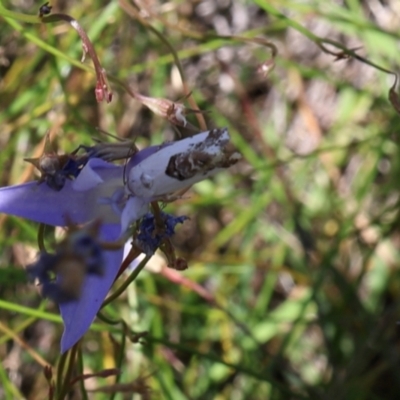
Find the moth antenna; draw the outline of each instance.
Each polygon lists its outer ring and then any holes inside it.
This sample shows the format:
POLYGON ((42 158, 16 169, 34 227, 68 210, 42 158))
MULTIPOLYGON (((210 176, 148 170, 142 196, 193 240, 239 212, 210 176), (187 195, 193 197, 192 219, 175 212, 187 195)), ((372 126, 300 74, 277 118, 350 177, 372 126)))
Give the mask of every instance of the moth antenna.
POLYGON ((134 143, 133 146, 130 147, 129 151, 124 163, 123 176, 123 182, 124 186, 125 186, 127 182, 126 173, 127 166, 128 160, 134 153, 135 150, 134 143))
MULTIPOLYGON (((125 140, 121 138, 108 132, 104 130, 99 127, 94 128, 100 133, 101 133, 114 139, 118 141, 122 142, 125 140)), ((96 140, 95 138, 94 140, 96 140)), ((97 140, 98 142, 98 139, 97 140)))

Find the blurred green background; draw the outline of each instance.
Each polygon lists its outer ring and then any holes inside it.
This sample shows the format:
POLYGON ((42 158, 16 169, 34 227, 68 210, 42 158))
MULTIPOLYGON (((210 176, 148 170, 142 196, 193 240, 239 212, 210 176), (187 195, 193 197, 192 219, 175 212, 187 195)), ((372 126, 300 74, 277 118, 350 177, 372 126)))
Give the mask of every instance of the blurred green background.
MULTIPOLYGON (((193 187, 186 197, 167 206, 168 212, 191 217, 177 231, 174 241, 178 255, 188 259, 189 270, 182 272, 167 269, 163 258, 155 258, 123 296, 104 310, 110 318, 123 318, 131 330, 150 332, 141 345, 127 340, 121 353, 124 334, 120 325, 110 326, 98 320, 82 341, 84 373, 121 366, 120 382, 133 385, 124 393, 113 393, 114 399, 211 399, 254 400, 320 399, 379 400, 400 398, 400 316, 399 117, 387 98, 395 77, 352 58, 330 55, 318 45, 318 37, 333 40, 382 67, 396 72, 400 63, 399 41, 400 3, 396 0, 303 0, 232 0, 64 1, 52 1, 53 12, 65 12, 78 20, 88 34, 110 79, 117 78, 143 94, 179 101, 186 95, 170 49, 149 27, 158 30, 179 56, 187 86, 205 115, 208 127, 228 126, 233 141, 245 158, 231 169, 193 187), (269 48, 233 36, 266 38, 278 48, 274 69, 267 75, 259 74, 259 65, 272 59, 269 48), (149 386, 145 393, 139 385, 149 386)), ((178 138, 175 128, 130 97, 120 86, 111 84, 115 96, 111 104, 97 103, 94 96, 95 77, 89 57, 82 65, 80 36, 66 23, 32 24, 8 17, 2 6, 0 10, 0 169, 2 186, 30 181, 36 174, 23 158, 41 154, 46 132, 51 133, 55 150, 68 153, 81 144, 91 144, 93 139, 114 140, 98 133, 98 128, 123 138, 134 138, 140 147, 178 138)), ((62 327, 55 304, 40 299, 35 287, 25 283, 23 269, 36 255, 37 224, 0 215, 0 399, 46 399, 48 389, 41 364, 57 365, 62 327)), ((86 395, 78 385, 69 398, 109 399, 111 394, 89 391, 113 385, 114 377, 86 379, 86 395)), ((27 0, 2 1, 8 11, 36 15, 42 3, 27 0)), ((340 52, 336 47, 326 44, 327 51, 340 52)), ((55 233, 48 229, 49 241, 55 233)), ((195 115, 189 121, 197 126, 195 115)))

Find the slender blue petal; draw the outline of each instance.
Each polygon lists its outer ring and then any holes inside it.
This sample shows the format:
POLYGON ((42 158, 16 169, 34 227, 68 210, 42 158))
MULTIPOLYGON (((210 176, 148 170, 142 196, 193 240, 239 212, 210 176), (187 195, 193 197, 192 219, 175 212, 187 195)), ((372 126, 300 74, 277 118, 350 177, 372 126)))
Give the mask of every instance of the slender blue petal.
POLYGON ((96 206, 99 193, 112 193, 114 187, 123 185, 122 178, 122 167, 109 164, 100 160, 89 160, 96 163, 96 172, 91 168, 92 162, 83 168, 91 173, 91 179, 84 173, 81 179, 78 175, 78 186, 81 190, 84 182, 88 184, 88 190, 84 191, 74 190, 73 186, 77 182, 68 180, 60 191, 56 191, 48 187, 45 183, 39 184, 35 182, 0 188, 0 212, 26 218, 34 221, 56 226, 65 226, 69 220, 75 223, 84 223, 100 216, 108 216, 112 218, 105 218, 102 222, 117 222, 119 216, 109 212, 109 207, 105 205, 96 206), (102 162, 100 166, 96 161, 102 162), (100 179, 105 182, 100 184, 100 179))
POLYGON ((32 182, 20 185, 0 188, 0 212, 13 215, 54 226, 66 226, 66 216, 76 223, 83 223, 89 220, 93 215, 93 204, 96 200, 94 192, 76 192, 71 189, 71 182, 67 181, 63 189, 59 191, 52 190, 45 184, 38 185, 36 182, 32 182))
MULTIPOLYGON (((63 353, 72 347, 85 333, 88 330, 101 306, 117 275, 123 255, 123 248, 116 251, 104 251, 105 265, 103 277, 91 274, 87 275, 84 282, 81 296, 78 300, 59 304, 60 312, 64 322, 64 332, 61 341, 61 352, 63 353)), ((110 225, 103 225, 100 230, 100 238, 104 241, 112 241, 116 240, 120 232, 120 228, 119 224, 114 224, 110 225)))

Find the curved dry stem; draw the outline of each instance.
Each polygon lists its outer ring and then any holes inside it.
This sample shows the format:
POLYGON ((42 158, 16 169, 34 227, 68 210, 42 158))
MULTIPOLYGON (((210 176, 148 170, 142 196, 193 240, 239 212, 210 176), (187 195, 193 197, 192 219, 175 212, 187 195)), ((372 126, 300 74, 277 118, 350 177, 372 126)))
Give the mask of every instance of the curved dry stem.
POLYGON ((160 39, 160 41, 166 45, 170 51, 173 57, 181 78, 184 94, 187 99, 190 106, 195 112, 196 110, 196 115, 199 125, 202 130, 207 130, 207 125, 199 107, 198 106, 192 94, 192 92, 187 85, 183 69, 176 51, 164 35, 163 35, 141 16, 139 12, 140 8, 136 4, 134 1, 130 4, 125 0, 119 0, 120 7, 124 9, 127 14, 136 19, 144 26, 148 28, 152 32, 160 39))
POLYGON ((82 41, 83 56, 81 60, 83 62, 87 53, 90 57, 92 59, 97 79, 95 91, 96 98, 99 103, 104 100, 108 103, 112 101, 112 93, 109 87, 105 71, 102 67, 94 47, 86 33, 76 19, 66 14, 57 13, 49 15, 43 16, 38 15, 43 23, 51 23, 63 21, 68 23, 76 30, 82 41))

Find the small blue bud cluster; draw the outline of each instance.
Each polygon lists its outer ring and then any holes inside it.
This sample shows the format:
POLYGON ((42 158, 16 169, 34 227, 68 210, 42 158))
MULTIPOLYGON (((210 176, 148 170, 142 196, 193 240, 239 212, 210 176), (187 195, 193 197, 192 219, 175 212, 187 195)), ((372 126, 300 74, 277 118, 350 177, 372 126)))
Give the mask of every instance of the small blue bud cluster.
POLYGON ((147 255, 152 255, 165 239, 170 238, 175 232, 175 228, 178 223, 182 223, 189 218, 185 216, 176 217, 166 213, 160 212, 160 218, 164 221, 164 226, 159 227, 153 214, 149 213, 143 217, 139 226, 139 231, 137 236, 137 240, 140 247, 147 255))

